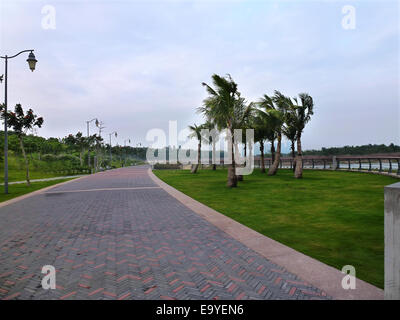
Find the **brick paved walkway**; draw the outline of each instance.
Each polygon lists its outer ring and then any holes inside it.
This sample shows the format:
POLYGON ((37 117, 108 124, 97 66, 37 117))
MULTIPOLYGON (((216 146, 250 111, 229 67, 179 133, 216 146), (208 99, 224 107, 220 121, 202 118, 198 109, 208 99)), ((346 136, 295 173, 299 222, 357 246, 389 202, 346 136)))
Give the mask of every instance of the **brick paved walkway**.
POLYGON ((0 208, 0 299, 327 299, 326 294, 264 258, 191 211, 156 185, 148 176, 146 166, 120 169, 88 176, 4 207, 0 208), (41 286, 41 268, 45 265, 53 265, 57 271, 57 290, 44 290, 41 286))

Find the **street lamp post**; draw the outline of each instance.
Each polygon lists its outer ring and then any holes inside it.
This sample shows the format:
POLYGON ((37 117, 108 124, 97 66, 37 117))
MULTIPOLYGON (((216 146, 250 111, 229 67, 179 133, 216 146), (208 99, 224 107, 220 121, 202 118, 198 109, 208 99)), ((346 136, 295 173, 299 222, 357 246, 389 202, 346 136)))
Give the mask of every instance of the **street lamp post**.
POLYGON ((5 59, 5 75, 4 73, 5 81, 4 107, 4 193, 8 195, 8 138, 7 115, 7 96, 8 74, 8 60, 16 57, 21 54, 26 52, 30 52, 27 61, 29 65, 30 71, 34 72, 37 61, 33 53, 33 49, 28 50, 24 50, 12 56, 0 56, 0 58, 5 59))
POLYGON ((110 164, 112 167, 112 144, 111 137, 114 133, 116 138, 117 136, 117 132, 115 131, 109 134, 110 146, 110 164))
POLYGON ((94 121, 95 121, 97 127, 99 124, 99 122, 97 118, 94 118, 94 119, 87 121, 86 120, 87 126, 87 130, 88 146, 88 167, 90 171, 90 151, 89 136, 90 138, 89 129, 89 124, 94 121))
POLYGON ((124 165, 126 165, 126 157, 127 153, 126 148, 126 141, 127 143, 127 140, 130 145, 131 141, 130 139, 126 139, 125 141, 124 139, 124 150, 125 148, 124 152, 125 150, 124 161, 124 165))

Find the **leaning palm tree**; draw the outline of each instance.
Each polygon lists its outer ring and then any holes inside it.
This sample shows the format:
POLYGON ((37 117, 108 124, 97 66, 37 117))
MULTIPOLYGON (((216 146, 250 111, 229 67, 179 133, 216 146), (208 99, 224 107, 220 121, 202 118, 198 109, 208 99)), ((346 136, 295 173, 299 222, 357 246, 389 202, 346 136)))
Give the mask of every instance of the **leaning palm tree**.
POLYGON ((252 117, 250 121, 251 125, 254 129, 254 141, 259 143, 260 153, 260 167, 261 173, 265 173, 264 146, 270 132, 269 129, 267 121, 267 117, 265 113, 261 110, 255 109, 253 113, 252 117))
POLYGON ((299 93, 299 100, 295 97, 291 103, 290 112, 293 117, 294 125, 297 131, 296 137, 297 143, 297 150, 295 174, 294 173, 295 178, 302 178, 302 157, 301 136, 306 124, 310 121, 311 117, 313 114, 314 105, 313 98, 309 94, 305 93, 299 93))
MULTIPOLYGON (((273 132, 275 132, 277 140, 277 147, 275 156, 273 162, 268 171, 268 175, 275 175, 278 169, 280 161, 281 153, 282 131, 282 127, 284 123, 289 99, 282 94, 277 90, 272 98, 265 94, 258 104, 263 109, 266 114, 268 120, 267 121, 272 129, 273 132)), ((271 147, 272 150, 273 143, 271 147)))
POLYGON ((202 83, 206 88, 209 95, 203 102, 203 106, 197 109, 198 111, 204 114, 207 119, 211 119, 216 125, 219 130, 227 129, 230 134, 230 148, 229 152, 232 160, 228 168, 227 187, 236 187, 237 185, 236 169, 234 151, 234 141, 233 137, 235 128, 240 128, 243 120, 243 115, 247 112, 248 106, 245 105, 243 97, 241 98, 237 88, 237 84, 233 80, 229 74, 225 78, 215 74, 212 77, 214 88, 205 83, 202 83))
MULTIPOLYGON (((295 120, 293 112, 290 112, 292 108, 290 106, 286 117, 284 126, 282 128, 282 132, 286 138, 290 141, 291 147, 291 154, 294 161, 296 155, 295 152, 295 145, 297 134, 297 130, 295 124, 295 120)), ((295 171, 295 160, 293 163, 293 171, 295 171)))
POLYGON ((275 157, 273 162, 268 171, 268 175, 275 175, 277 172, 279 166, 281 155, 282 133, 282 127, 284 120, 284 113, 278 110, 269 110, 268 113, 268 120, 276 133, 277 139, 277 147, 275 153, 275 157))
POLYGON ((278 138, 274 129, 271 125, 270 122, 266 122, 268 123, 267 131, 266 135, 267 134, 266 140, 270 143, 270 150, 272 161, 273 163, 275 160, 275 153, 276 155, 275 148, 275 140, 278 138))
MULTIPOLYGON (((240 97, 240 93, 239 92, 235 108, 235 129, 242 129, 242 137, 241 135, 242 144, 244 140, 244 157, 246 157, 247 148, 246 139, 246 129, 250 129, 250 120, 254 107, 252 102, 248 104, 246 103, 245 99, 240 97)), ((238 142, 234 140, 234 146, 236 157, 236 159, 239 159, 240 154, 238 142)), ((243 175, 236 175, 238 181, 243 181, 243 175)))
POLYGON ((201 161, 201 147, 202 141, 201 130, 204 128, 200 125, 201 126, 197 126, 195 123, 193 126, 189 126, 189 130, 190 129, 192 133, 189 136, 189 138, 196 138, 198 141, 197 161, 198 162, 194 165, 192 165, 191 173, 196 173, 198 169, 199 165, 201 161))

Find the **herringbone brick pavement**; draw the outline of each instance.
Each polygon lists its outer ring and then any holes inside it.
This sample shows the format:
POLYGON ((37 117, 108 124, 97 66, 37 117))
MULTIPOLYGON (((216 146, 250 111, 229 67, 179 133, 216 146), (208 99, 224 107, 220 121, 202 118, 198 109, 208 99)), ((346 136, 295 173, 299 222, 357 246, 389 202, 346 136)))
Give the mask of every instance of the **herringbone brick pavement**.
POLYGON ((0 208, 0 299, 203 299, 329 299, 326 294, 261 256, 217 228, 187 208, 160 188, 148 177, 147 166, 131 168, 124 168, 94 175, 52 189, 43 194, 36 195, 4 207, 0 208), (53 265, 56 269, 56 290, 46 290, 41 287, 41 270, 44 265, 53 265))

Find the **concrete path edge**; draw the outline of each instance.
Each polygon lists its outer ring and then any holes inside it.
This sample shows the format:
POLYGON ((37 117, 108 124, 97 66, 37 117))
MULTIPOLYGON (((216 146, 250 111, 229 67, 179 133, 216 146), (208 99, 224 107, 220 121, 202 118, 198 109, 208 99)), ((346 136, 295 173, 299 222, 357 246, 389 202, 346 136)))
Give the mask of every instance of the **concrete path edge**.
POLYGON ((271 261, 283 267, 290 272, 295 274, 302 279, 324 291, 335 299, 344 300, 380 300, 384 299, 384 291, 360 279, 356 279, 356 289, 344 290, 341 285, 342 280, 345 275, 340 271, 317 260, 284 245, 253 230, 224 215, 209 207, 195 200, 164 182, 155 175, 149 167, 148 172, 151 179, 168 193, 190 209, 217 227, 259 254, 271 261))
MULTIPOLYGON (((43 193, 51 189, 71 182, 90 177, 96 174, 101 174, 105 172, 110 171, 117 170, 118 168, 117 169, 113 169, 105 171, 98 172, 94 174, 90 174, 78 176, 77 178, 70 178, 70 180, 58 183, 29 193, 1 202, 0 203, 0 208, 30 197, 39 194, 43 193)), ((67 177, 60 177, 60 180, 67 179, 69 178, 67 177)), ((32 179, 31 182, 35 182, 32 179)))
MULTIPOLYGON (((87 176, 86 174, 84 175, 79 175, 61 176, 47 178, 35 179, 31 179, 30 181, 31 183, 36 182, 42 182, 58 180, 68 179, 79 178, 77 177, 87 176)), ((22 184, 26 183, 26 180, 22 180, 24 181, 12 181, 7 184, 11 185, 18 184, 22 184)), ((0 183, 0 186, 4 186, 4 183, 0 183)))
MULTIPOLYGON (((7 200, 0 203, 0 208, 4 207, 11 204, 22 200, 45 192, 55 187, 63 185, 69 183, 73 181, 76 181, 80 179, 88 177, 87 175, 76 178, 71 178, 71 180, 61 182, 44 188, 39 189, 29 193, 7 200)), ((59 180, 63 180, 62 178, 59 180)))

